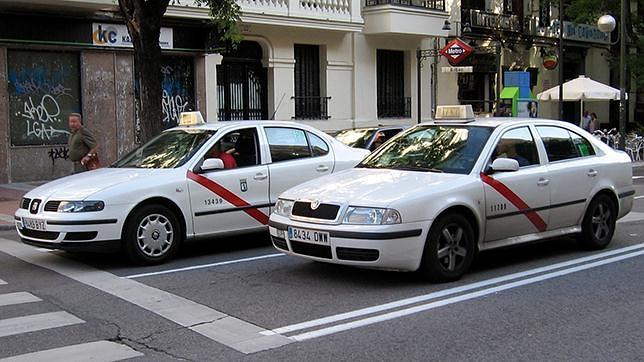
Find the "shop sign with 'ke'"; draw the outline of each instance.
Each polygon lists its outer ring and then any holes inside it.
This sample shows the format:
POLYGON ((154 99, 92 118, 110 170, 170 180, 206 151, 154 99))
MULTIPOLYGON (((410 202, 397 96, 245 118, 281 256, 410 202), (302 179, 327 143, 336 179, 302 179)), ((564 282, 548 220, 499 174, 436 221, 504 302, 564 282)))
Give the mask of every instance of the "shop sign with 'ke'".
POLYGON ((440 51, 440 54, 447 58, 448 62, 452 65, 455 65, 460 63, 464 60, 473 52, 473 48, 461 40, 457 38, 447 43, 440 51))

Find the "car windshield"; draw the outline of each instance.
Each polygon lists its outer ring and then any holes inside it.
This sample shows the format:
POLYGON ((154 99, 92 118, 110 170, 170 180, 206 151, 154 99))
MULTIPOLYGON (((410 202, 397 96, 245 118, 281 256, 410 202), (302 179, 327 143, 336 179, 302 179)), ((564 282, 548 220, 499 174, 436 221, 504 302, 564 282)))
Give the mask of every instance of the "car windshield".
POLYGON ((488 127, 449 125, 426 125, 413 128, 386 143, 360 163, 357 167, 368 168, 380 168, 417 171, 454 173, 459 174, 468 174, 472 169, 493 129, 488 127))
POLYGON ((212 130, 194 129, 185 129, 183 130, 174 130, 161 133, 143 145, 128 154, 115 163, 112 167, 121 168, 173 168, 181 166, 191 158, 194 154, 216 131, 212 130))
POLYGON ((367 143, 368 141, 376 130, 377 129, 357 129, 353 130, 346 130, 342 131, 335 136, 339 141, 351 147, 360 148, 367 148, 367 143))

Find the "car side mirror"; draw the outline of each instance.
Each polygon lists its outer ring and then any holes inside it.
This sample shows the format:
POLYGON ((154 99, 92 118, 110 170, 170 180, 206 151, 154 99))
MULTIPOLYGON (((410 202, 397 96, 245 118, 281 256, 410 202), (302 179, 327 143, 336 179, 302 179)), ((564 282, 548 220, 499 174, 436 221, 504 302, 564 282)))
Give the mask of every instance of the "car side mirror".
POLYGON ((496 158, 493 162, 490 168, 492 172, 514 172, 519 170, 519 164, 517 160, 509 158, 496 158))
POLYGON ((209 159, 205 159, 200 167, 201 171, 203 172, 221 169, 224 169, 224 164, 222 160, 218 158, 207 158, 209 159))

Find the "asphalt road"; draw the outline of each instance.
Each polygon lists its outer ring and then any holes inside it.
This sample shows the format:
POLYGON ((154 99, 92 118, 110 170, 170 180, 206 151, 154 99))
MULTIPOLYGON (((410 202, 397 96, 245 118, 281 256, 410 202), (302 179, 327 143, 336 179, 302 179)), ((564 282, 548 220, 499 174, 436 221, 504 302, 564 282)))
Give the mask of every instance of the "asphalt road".
POLYGON ((284 256, 272 248, 265 233, 188 244, 176 259, 162 266, 132 268, 119 256, 72 254, 40 250, 19 243, 14 232, 0 232, 0 358, 27 354, 27 360, 63 360, 66 352, 77 356, 103 356, 106 361, 127 358, 152 361, 179 360, 431 360, 641 360, 644 349, 644 242, 644 168, 635 169, 636 199, 633 214, 619 223, 612 245, 600 252, 581 251, 572 239, 564 238, 549 242, 483 253, 476 259, 473 269, 461 281, 445 284, 428 284, 415 274, 367 270, 311 262, 284 256), (97 341, 104 350, 97 354, 97 341))

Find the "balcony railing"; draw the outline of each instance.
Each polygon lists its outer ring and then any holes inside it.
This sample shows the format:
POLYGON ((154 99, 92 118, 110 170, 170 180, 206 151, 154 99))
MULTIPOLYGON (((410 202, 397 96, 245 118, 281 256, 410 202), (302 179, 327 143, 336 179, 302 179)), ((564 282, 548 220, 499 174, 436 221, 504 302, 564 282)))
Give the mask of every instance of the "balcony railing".
POLYGON ((379 118, 411 118, 411 97, 379 97, 377 101, 377 110, 379 118))
POLYGON ((320 119, 329 119, 328 110, 328 101, 332 97, 303 96, 293 97, 292 98, 295 102, 295 115, 293 119, 303 120, 320 119))
POLYGON ((397 5, 415 7, 428 9, 432 10, 436 10, 445 11, 445 0, 366 0, 366 6, 389 5, 397 5))

